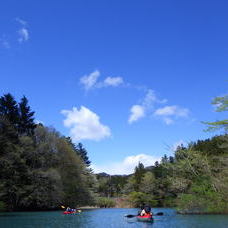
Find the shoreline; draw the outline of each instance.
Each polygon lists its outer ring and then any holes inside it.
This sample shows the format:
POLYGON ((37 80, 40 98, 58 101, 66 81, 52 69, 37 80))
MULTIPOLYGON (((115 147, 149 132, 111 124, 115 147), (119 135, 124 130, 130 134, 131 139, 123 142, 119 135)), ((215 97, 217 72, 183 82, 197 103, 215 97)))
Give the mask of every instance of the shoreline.
MULTIPOLYGON (((170 207, 170 208, 175 210, 177 215, 228 215, 228 212, 187 212, 179 211, 174 208, 170 207)), ((51 209, 35 210, 37 209, 31 210, 20 210, 10 211, 4 210, 6 211, 0 211, 0 213, 8 213, 13 212, 11 213, 18 212, 42 212, 59 211, 65 211, 62 209, 57 208, 55 209, 51 209)), ((81 206, 83 207, 78 207, 77 209, 81 210, 85 210, 102 209, 129 209, 129 207, 117 207, 103 208, 95 206, 81 206)), ((160 207, 158 208, 162 210, 162 207, 160 207)), ((157 207, 153 208, 151 209, 157 209, 155 208, 157 207)))
POLYGON ((178 211, 175 213, 182 215, 228 215, 228 212, 178 212, 178 211))
POLYGON ((100 207, 94 206, 81 206, 83 207, 78 207, 79 210, 85 210, 96 209, 100 209, 100 207))

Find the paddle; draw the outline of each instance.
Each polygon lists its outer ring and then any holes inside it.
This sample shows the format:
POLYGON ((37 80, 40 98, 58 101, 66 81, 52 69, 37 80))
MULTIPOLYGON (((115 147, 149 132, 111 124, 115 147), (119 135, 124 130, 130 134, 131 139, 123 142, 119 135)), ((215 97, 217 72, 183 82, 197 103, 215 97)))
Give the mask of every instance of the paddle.
MULTIPOLYGON (((161 216, 165 214, 162 212, 158 212, 158 213, 151 215, 154 216, 161 216)), ((125 217, 130 218, 140 216, 138 215, 125 215, 125 217)))

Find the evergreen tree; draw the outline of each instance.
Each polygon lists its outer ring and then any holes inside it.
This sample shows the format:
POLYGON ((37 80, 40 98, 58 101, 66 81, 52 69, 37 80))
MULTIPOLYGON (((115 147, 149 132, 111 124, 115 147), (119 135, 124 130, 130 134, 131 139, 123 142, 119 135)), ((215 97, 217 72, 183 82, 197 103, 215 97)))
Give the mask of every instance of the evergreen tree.
POLYGON ((138 166, 136 166, 134 175, 135 183, 135 191, 139 191, 142 180, 144 175, 146 171, 143 164, 140 162, 139 161, 138 166))
POLYGON ((18 105, 13 96, 9 93, 8 94, 4 94, 1 98, 0 96, 0 116, 1 116, 7 119, 16 129, 18 128, 19 118, 19 114, 18 105))
POLYGON ((168 162, 168 158, 166 154, 162 157, 161 162, 163 164, 169 163, 168 162))
POLYGON ((174 163, 174 157, 173 156, 169 156, 169 163, 174 163))
POLYGON ((81 157, 84 162, 86 166, 90 166, 91 161, 89 161, 89 157, 87 156, 87 152, 85 148, 83 147, 82 143, 78 143, 78 145, 76 147, 78 155, 81 157))
POLYGON ((19 122, 19 133, 21 134, 32 135, 34 134, 34 130, 36 126, 36 124, 34 122, 34 117, 33 117, 35 112, 32 112, 30 106, 28 104, 28 100, 24 95, 19 104, 19 113, 20 117, 19 122))
POLYGON ((2 154, 7 153, 11 144, 17 144, 19 142, 18 135, 15 129, 9 121, 5 118, 1 116, 0 117, 0 154, 2 154))

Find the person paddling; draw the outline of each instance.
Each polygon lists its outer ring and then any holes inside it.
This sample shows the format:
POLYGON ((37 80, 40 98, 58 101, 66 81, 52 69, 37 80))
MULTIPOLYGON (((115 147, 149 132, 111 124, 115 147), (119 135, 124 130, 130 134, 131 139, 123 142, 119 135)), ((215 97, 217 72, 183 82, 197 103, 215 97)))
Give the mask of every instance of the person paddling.
POLYGON ((66 211, 69 212, 74 213, 72 212, 76 212, 76 209, 73 209, 69 207, 67 207, 66 211))
POLYGON ((140 214, 140 216, 150 216, 148 215, 152 216, 151 207, 147 205, 145 206, 142 208, 141 207, 142 210, 140 214))
POLYGON ((66 210, 67 212, 71 212, 71 208, 69 207, 67 207, 66 210))

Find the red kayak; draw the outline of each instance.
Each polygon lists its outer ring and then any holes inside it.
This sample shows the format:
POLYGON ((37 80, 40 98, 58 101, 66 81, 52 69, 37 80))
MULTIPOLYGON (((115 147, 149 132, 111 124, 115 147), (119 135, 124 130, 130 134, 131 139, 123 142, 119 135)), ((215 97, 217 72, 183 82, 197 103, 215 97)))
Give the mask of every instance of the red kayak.
POLYGON ((152 215, 145 215, 143 216, 137 216, 137 220, 141 222, 153 222, 153 218, 152 215))
POLYGON ((77 212, 73 211, 74 212, 64 211, 63 214, 77 214, 77 212))

